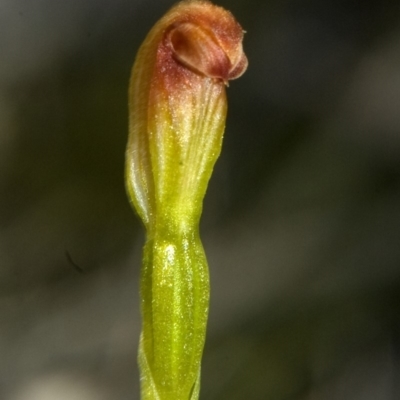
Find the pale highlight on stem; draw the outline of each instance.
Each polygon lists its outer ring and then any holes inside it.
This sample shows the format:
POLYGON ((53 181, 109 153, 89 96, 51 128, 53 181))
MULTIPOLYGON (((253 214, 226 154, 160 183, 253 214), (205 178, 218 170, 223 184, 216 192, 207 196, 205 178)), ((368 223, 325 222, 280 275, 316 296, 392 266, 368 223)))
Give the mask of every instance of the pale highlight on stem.
POLYGON ((208 267, 198 231, 203 199, 214 164, 220 153, 227 108, 225 89, 228 80, 239 77, 247 68, 247 60, 242 49, 243 30, 229 12, 206 1, 189 1, 180 3, 169 11, 151 30, 138 52, 132 72, 129 93, 129 137, 126 155, 126 179, 128 194, 146 228, 147 233, 141 280, 141 302, 143 327, 139 349, 139 362, 141 370, 141 391, 143 400, 197 400, 199 392, 200 363, 204 344, 208 311, 209 289, 208 267))

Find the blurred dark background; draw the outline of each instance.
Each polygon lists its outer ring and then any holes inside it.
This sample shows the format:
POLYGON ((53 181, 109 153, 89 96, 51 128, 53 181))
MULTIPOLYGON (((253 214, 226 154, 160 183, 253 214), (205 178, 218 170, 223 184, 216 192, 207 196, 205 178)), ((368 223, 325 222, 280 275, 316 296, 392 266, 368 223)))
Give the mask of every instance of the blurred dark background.
MULTIPOLYGON (((400 399, 400 5, 399 1, 292 0, 221 0, 219 4, 231 10, 247 32, 244 45, 250 64, 247 73, 228 87, 229 112, 222 156, 218 162, 206 197, 201 234, 209 259, 212 288, 211 313, 203 365, 201 398, 209 400, 373 400, 400 399)), ((123 177, 125 144, 127 137, 127 85, 136 50, 153 24, 174 2, 166 0, 106 0, 56 1, 0 0, 0 398, 6 400, 139 400, 139 381, 136 358, 140 321, 137 290, 144 231, 126 199, 123 177)))

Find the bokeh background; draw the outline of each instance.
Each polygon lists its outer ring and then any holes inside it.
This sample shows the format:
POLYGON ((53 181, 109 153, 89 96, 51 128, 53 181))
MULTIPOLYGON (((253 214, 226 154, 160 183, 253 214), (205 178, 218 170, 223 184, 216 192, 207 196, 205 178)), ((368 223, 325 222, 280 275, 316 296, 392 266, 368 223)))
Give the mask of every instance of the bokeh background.
MULTIPOLYGON (((230 105, 223 151, 216 167, 204 205, 202 236, 209 260, 212 286, 211 313, 203 364, 201 398, 209 400, 377 400, 400 399, 400 2, 384 0, 222 0, 218 3, 231 10, 247 32, 244 45, 251 65, 245 75, 227 88, 230 105)), ((174 2, 169 0, 40 0, 0 0, 0 399, 9 400, 139 400, 139 381, 136 360, 140 320, 137 290, 144 230, 126 200, 123 177, 125 144, 127 137, 127 85, 135 53, 151 26, 174 2)))

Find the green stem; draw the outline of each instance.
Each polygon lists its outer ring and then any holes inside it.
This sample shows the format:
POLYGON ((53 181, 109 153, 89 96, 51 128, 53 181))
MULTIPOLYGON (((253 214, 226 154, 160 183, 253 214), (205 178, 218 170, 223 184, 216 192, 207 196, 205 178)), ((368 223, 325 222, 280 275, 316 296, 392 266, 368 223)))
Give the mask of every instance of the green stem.
POLYGON ((148 237, 144 249, 143 266, 141 280, 141 288, 143 327, 139 351, 139 361, 142 373, 142 400, 198 400, 199 388, 200 366, 204 344, 209 301, 209 284, 208 265, 197 229, 187 229, 178 233, 163 229, 157 229, 152 237, 148 237))

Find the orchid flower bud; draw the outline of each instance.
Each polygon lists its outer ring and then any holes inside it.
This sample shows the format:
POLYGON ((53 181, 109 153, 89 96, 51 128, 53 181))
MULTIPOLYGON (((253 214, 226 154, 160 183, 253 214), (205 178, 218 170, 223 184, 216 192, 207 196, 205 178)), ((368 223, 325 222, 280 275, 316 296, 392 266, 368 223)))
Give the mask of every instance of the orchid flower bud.
POLYGON ((204 345, 209 299, 209 285, 208 268, 198 229, 204 195, 215 163, 220 153, 227 109, 225 90, 228 80, 238 78, 247 68, 247 60, 242 49, 243 30, 229 12, 206 1, 186 0, 173 7, 151 30, 138 52, 133 68, 129 91, 129 137, 126 154, 126 183, 129 196, 146 229, 146 238, 141 279, 141 303, 143 326, 139 348, 139 363, 141 371, 141 391, 143 400, 198 400, 201 357, 204 345))

